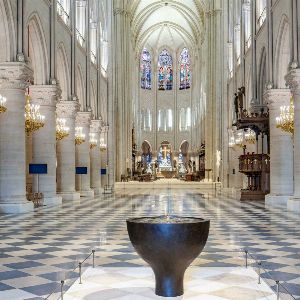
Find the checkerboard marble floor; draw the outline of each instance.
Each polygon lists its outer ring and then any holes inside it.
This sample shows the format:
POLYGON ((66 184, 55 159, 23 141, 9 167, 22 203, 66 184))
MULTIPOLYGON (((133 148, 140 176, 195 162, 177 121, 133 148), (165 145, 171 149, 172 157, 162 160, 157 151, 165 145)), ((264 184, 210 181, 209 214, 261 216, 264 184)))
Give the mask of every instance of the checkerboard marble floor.
MULTIPOLYGON (((28 299, 33 300, 44 299, 55 289, 55 293, 49 299, 59 299, 60 280, 66 280, 65 291, 69 288, 78 277, 78 269, 74 270, 83 259, 94 249, 96 250, 96 265, 104 267, 126 268, 145 266, 144 262, 137 256, 128 239, 125 220, 129 217, 166 214, 167 212, 178 215, 203 217, 211 220, 210 236, 204 251, 199 258, 194 261, 193 266, 210 267, 236 267, 244 264, 243 254, 238 251, 248 249, 256 259, 261 261, 264 269, 262 276, 267 279, 271 277, 280 281, 296 298, 300 300, 300 215, 288 212, 283 207, 273 208, 265 207, 264 203, 241 203, 229 193, 201 193, 197 190, 172 190, 167 188, 158 190, 153 189, 145 190, 133 189, 94 199, 83 199, 79 202, 64 203, 62 207, 36 209, 34 213, 22 215, 0 215, 0 300, 28 299)), ((273 281, 268 280, 273 289, 277 288, 273 281)), ((84 263, 85 269, 91 262, 91 258, 84 263)))

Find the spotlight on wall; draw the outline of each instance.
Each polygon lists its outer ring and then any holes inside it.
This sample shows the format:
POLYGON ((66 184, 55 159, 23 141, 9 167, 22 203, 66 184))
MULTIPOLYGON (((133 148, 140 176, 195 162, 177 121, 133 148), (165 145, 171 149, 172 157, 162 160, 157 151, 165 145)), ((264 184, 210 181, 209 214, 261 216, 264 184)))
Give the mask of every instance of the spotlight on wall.
POLYGON ((83 128, 81 127, 76 127, 75 130, 75 145, 79 145, 85 142, 85 134, 83 132, 83 128))
POLYGON ((6 97, 3 97, 1 94, 0 97, 0 113, 2 113, 6 112, 7 108, 6 109, 5 105, 7 101, 6 97))

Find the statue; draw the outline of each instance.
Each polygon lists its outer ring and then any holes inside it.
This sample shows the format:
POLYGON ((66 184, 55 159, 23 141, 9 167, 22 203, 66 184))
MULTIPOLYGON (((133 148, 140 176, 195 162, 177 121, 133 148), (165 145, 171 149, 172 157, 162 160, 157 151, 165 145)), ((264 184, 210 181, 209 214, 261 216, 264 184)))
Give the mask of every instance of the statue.
POLYGON ((234 105, 236 117, 238 120, 238 96, 235 92, 234 96, 235 94, 234 99, 234 105))
POLYGON ((240 113, 241 115, 243 110, 244 96, 241 88, 237 89, 239 90, 238 95, 238 105, 240 113))

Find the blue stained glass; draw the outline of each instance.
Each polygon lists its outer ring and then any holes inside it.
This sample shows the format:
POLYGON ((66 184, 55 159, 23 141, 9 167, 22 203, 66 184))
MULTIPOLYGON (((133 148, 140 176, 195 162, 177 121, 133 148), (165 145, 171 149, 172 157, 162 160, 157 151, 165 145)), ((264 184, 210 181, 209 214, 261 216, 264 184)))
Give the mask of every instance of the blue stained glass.
POLYGON ((164 49, 160 54, 158 60, 158 89, 161 90, 172 90, 173 82, 173 64, 172 57, 166 49, 164 49))
POLYGON ((191 79, 190 62, 190 58, 189 53, 187 48, 184 48, 181 53, 180 58, 180 90, 187 89, 189 89, 191 85, 191 79))
POLYGON ((141 75, 141 88, 151 90, 151 56, 149 52, 146 48, 144 48, 141 55, 140 69, 141 75))

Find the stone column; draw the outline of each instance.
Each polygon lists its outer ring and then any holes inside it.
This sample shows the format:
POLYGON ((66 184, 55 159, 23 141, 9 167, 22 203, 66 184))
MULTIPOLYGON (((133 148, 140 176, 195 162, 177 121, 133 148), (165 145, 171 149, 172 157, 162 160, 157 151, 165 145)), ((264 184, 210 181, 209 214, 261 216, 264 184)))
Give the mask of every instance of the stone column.
POLYGON ((25 90, 28 84, 28 80, 32 79, 32 70, 24 63, 14 63, 0 63, 0 94, 7 98, 6 106, 8 111, 0 115, 0 213, 23 213, 33 211, 33 203, 26 200, 26 166, 25 133, 25 119, 24 115, 25 99, 25 90))
POLYGON ((101 162, 100 143, 101 121, 99 120, 92 120, 91 123, 90 132, 95 134, 96 139, 97 138, 98 142, 96 147, 92 149, 90 149, 90 163, 91 183, 91 187, 94 191, 95 196, 99 196, 100 195, 102 191, 101 184, 101 173, 100 175, 101 167, 101 162))
POLYGON ((268 105, 270 117, 270 157, 271 161, 270 168, 270 193, 266 197, 266 204, 270 205, 287 204, 288 200, 293 194, 293 144, 292 135, 283 131, 276 127, 276 117, 280 115, 280 107, 284 105, 286 106, 290 105, 290 100, 291 94, 289 89, 273 89, 267 91, 264 96, 265 103, 268 105))
POLYGON ((56 118, 55 113, 57 100, 60 94, 60 90, 57 85, 32 85, 30 89, 33 104, 40 105, 40 113, 45 116, 45 125, 37 131, 32 134, 32 163, 37 164, 47 164, 47 174, 39 175, 34 175, 33 186, 33 190, 37 192, 42 192, 44 196, 44 205, 60 205, 62 202, 62 198, 56 194, 56 118))
POLYGON ((86 175, 76 175, 76 189, 80 192, 81 196, 88 197, 94 197, 94 192, 91 188, 90 181, 90 149, 89 138, 91 118, 91 112, 78 112, 76 116, 76 127, 82 127, 84 131, 82 131, 85 135, 85 142, 80 145, 76 145, 76 167, 87 167, 87 171, 88 171, 86 175))
POLYGON ((63 200, 80 200, 80 193, 75 191, 75 118, 76 114, 79 109, 79 103, 76 101, 61 101, 57 103, 57 117, 66 119, 66 126, 69 127, 69 136, 60 141, 57 142, 57 190, 59 194, 63 200))
POLYGON ((288 200, 288 210, 300 212, 300 153, 300 68, 296 69, 292 69, 286 77, 286 81, 292 92, 294 99, 295 110, 294 127, 295 127, 294 132, 294 196, 288 200))

